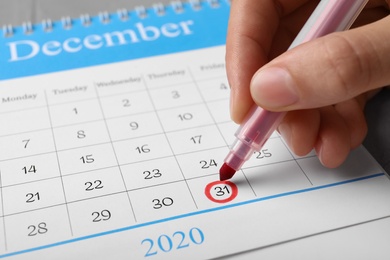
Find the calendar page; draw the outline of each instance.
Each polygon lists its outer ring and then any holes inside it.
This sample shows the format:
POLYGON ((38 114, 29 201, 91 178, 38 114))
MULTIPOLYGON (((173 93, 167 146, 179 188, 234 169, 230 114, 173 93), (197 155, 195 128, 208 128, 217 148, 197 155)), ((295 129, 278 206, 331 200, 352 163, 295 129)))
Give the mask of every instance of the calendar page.
POLYGON ((218 174, 238 126, 231 121, 229 113, 230 90, 225 71, 225 42, 229 3, 224 1, 209 1, 175 2, 169 7, 156 6, 154 10, 141 8, 93 17, 85 16, 79 20, 47 21, 38 25, 3 29, 0 43, 0 259, 205 259, 216 258, 258 248, 262 248, 390 217, 390 178, 362 146, 354 150, 343 165, 336 169, 323 168, 314 152, 302 157, 296 157, 276 131, 263 148, 257 152, 231 180, 220 182, 218 174))
POLYGON ((0 84, 1 113, 0 144, 1 193, 0 230, 0 256, 12 259, 83 259, 92 256, 97 259, 157 259, 210 258, 274 244, 388 216, 389 210, 390 183, 388 178, 363 148, 356 149, 344 165, 335 170, 323 169, 314 153, 302 158, 294 156, 276 132, 260 152, 256 152, 244 168, 229 181, 218 181, 218 171, 233 139, 236 126, 229 118, 229 90, 224 67, 224 46, 188 52, 7 81, 0 84))

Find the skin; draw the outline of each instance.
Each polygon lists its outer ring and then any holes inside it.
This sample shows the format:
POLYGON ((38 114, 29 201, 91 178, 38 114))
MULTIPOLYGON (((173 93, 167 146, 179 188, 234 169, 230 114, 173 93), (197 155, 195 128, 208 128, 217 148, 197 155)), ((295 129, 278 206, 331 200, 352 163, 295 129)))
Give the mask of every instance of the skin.
POLYGON ((374 0, 369 2, 350 30, 331 34, 311 41, 286 51, 293 40, 318 3, 316 0, 232 0, 226 49, 227 74, 231 90, 230 110, 232 119, 240 124, 250 108, 254 104, 271 111, 289 111, 277 129, 291 149, 298 155, 302 156, 308 153, 314 148, 322 164, 331 168, 339 166, 346 158, 350 151, 361 144, 367 133, 367 127, 363 111, 365 104, 369 98, 381 88, 390 85, 390 0, 374 0))

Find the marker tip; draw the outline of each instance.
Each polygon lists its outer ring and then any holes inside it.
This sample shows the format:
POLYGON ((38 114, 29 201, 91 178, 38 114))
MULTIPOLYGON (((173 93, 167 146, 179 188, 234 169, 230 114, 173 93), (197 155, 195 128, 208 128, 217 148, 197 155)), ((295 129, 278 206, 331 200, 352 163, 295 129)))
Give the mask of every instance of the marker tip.
POLYGON ((236 171, 228 165, 225 162, 220 169, 220 181, 224 181, 229 179, 232 178, 236 171))

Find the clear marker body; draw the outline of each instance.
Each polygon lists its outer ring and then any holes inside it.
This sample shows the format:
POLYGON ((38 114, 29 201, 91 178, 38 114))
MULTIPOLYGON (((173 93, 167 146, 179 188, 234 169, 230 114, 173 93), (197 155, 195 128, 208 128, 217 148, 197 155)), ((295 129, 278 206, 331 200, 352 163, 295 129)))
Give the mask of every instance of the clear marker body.
MULTIPOLYGON (((284 112, 271 112, 254 105, 239 128, 236 133, 236 141, 231 145, 229 153, 225 159, 225 164, 236 171, 240 169, 244 163, 251 157, 254 151, 260 151, 264 144, 276 129, 286 113, 284 112)), ((302 29, 289 48, 290 49, 300 44, 325 35, 334 32, 346 30, 350 27, 366 4, 369 0, 322 0, 312 14, 302 29)))

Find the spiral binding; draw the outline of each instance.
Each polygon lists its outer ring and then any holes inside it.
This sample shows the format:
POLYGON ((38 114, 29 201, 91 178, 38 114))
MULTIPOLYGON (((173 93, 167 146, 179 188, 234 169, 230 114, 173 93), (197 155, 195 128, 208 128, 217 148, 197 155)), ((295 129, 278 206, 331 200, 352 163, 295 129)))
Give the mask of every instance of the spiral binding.
POLYGON ((165 6, 161 3, 156 3, 158 4, 154 4, 153 7, 153 8, 155 12, 158 16, 162 16, 165 15, 165 6))
POLYGON ((43 20, 42 23, 42 27, 45 32, 49 32, 53 30, 53 24, 51 20, 49 19, 45 19, 47 20, 43 20))
POLYGON ((62 22, 63 28, 68 30, 71 29, 72 25, 72 21, 70 17, 68 15, 67 17, 63 17, 61 20, 62 22))
MULTIPOLYGON (((204 2, 213 8, 218 8, 220 5, 222 0, 187 0, 192 9, 196 11, 201 10, 204 2)), ((170 4, 175 13, 180 13, 184 12, 184 5, 182 0, 172 0, 170 4)), ((164 16, 166 13, 166 6, 161 3, 156 3, 151 7, 158 16, 164 16)), ((134 8, 134 10, 137 16, 142 19, 147 18, 149 10, 143 6, 138 6, 134 8)), ((11 24, 7 24, 2 26, 3 37, 12 37, 15 31, 13 26, 11 24)), ((128 9, 118 9, 116 14, 121 21, 126 21, 130 19, 130 13, 128 9)), ((67 16, 61 18, 61 23, 63 28, 67 30, 71 29, 74 23, 71 17, 67 16)), ((99 21, 104 24, 110 23, 112 16, 107 12, 100 12, 98 15, 99 21)), ((23 33, 27 35, 34 33, 34 27, 31 22, 24 22, 22 26, 23 33)), ((41 22, 42 26, 44 32, 51 32, 53 29, 53 23, 51 19, 46 19, 41 22)), ((84 14, 79 17, 81 24, 86 27, 90 26, 92 22, 92 17, 88 14, 84 14)), ((230 0, 225 0, 230 6, 230 0)))
POLYGON ((120 20, 125 21, 127 21, 129 18, 129 14, 127 10, 128 9, 118 9, 117 12, 117 14, 120 20))
POLYGON ((173 9, 176 13, 180 13, 184 12, 184 10, 183 3, 181 1, 177 0, 178 1, 171 1, 171 5, 173 9))
POLYGON ((135 6, 135 11, 138 17, 142 19, 146 18, 147 16, 147 12, 145 7, 143 6, 137 6, 136 8, 135 6))
POLYGON ((86 27, 88 27, 91 23, 91 18, 89 14, 84 14, 80 16, 81 24, 86 27))
POLYGON ((23 28, 23 32, 26 34, 31 34, 33 31, 32 23, 30 22, 25 22, 25 24, 24 22, 22 26, 23 28))
POLYGON ((8 24, 9 25, 3 25, 3 33, 4 37, 9 37, 13 36, 13 29, 12 25, 8 24))
POLYGON ((199 0, 190 0, 189 2, 193 9, 196 10, 200 10, 201 8, 201 1, 199 0))

